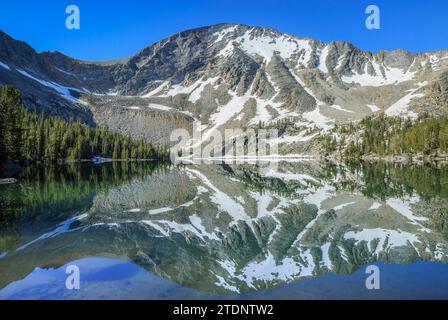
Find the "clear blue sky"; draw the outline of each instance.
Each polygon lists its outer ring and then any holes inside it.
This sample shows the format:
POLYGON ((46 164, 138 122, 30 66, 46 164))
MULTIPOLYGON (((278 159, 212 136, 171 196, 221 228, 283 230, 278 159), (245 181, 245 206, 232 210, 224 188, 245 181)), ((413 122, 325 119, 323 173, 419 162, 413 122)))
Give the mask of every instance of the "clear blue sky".
POLYGON ((399 48, 414 52, 418 52, 448 49, 448 0, 369 0, 220 0, 157 0, 69 0, 13 0, 3 2, 0 6, 0 29, 14 37, 27 42, 38 51, 59 51, 76 58, 90 60, 106 60, 130 56, 147 46, 163 38, 183 30, 223 22, 231 22, 259 26, 269 26, 294 35, 319 39, 325 42, 336 40, 350 41, 360 48, 374 52, 399 48), (381 30, 367 30, 363 24, 367 16, 364 11, 368 4, 378 5, 381 11, 381 30), (65 27, 65 9, 68 4, 77 4, 81 12, 81 29, 69 31, 65 27))

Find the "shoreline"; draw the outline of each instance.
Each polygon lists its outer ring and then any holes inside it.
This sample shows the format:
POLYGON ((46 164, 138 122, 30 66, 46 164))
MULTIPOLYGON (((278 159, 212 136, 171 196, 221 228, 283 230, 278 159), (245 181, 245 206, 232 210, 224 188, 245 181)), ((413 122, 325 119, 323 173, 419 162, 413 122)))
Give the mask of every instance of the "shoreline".
POLYGON ((32 161, 14 162, 9 160, 3 164, 3 168, 0 168, 0 185, 12 184, 20 181, 13 176, 21 171, 26 167, 30 165, 58 165, 90 163, 93 165, 99 165, 108 163, 119 162, 166 162, 171 160, 169 159, 116 159, 104 158, 97 162, 95 159, 64 160, 52 161, 32 161))
POLYGON ((364 155, 360 157, 343 157, 339 155, 333 155, 329 156, 323 157, 324 159, 340 161, 354 160, 372 162, 379 161, 397 163, 411 164, 414 163, 448 163, 448 155, 436 156, 411 155, 391 155, 387 156, 373 155, 364 155))

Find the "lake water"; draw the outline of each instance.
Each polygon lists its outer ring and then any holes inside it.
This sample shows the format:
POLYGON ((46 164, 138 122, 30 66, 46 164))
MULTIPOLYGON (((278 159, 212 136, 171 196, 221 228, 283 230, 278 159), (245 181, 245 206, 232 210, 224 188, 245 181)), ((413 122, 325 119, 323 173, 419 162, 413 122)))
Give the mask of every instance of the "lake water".
POLYGON ((146 162, 117 162, 100 165, 80 164, 54 166, 28 167, 18 176, 20 184, 0 186, 0 299, 371 299, 448 299, 448 167, 441 165, 396 165, 381 163, 338 164, 303 160, 273 163, 180 165, 146 162), (69 290, 66 286, 66 268, 75 265, 79 270, 80 290, 69 290), (379 289, 366 289, 366 267, 377 265, 379 289))

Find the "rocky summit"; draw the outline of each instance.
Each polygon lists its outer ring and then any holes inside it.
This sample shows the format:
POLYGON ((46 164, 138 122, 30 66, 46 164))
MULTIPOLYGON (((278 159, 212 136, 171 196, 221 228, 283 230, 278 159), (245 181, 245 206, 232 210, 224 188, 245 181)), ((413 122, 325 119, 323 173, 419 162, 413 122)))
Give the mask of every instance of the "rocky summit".
POLYGON ((13 39, 0 31, 0 85, 10 85, 22 90, 25 105, 32 110, 70 120, 80 120, 92 126, 107 126, 111 129, 138 138, 145 138, 157 144, 168 144, 170 134, 174 128, 191 129, 193 121, 200 120, 203 137, 207 139, 212 131, 230 128, 281 127, 279 141, 281 154, 310 153, 316 152, 315 141, 319 135, 336 125, 359 120, 373 113, 415 118, 422 113, 448 115, 448 50, 415 54, 401 50, 383 51, 376 53, 364 52, 347 42, 333 42, 326 44, 321 41, 289 35, 273 29, 234 24, 219 24, 181 32, 154 44, 131 57, 115 61, 97 62, 80 61, 57 52, 37 52, 27 44, 13 39))

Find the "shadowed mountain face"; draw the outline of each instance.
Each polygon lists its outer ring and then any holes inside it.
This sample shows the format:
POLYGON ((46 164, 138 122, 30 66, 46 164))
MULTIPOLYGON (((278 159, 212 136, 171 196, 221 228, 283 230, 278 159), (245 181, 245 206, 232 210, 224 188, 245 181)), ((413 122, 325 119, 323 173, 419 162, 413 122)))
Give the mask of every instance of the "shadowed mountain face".
POLYGON ((80 119, 94 125, 105 125, 114 130, 149 139, 157 143, 166 143, 173 128, 190 128, 194 119, 201 121, 204 136, 208 136, 213 130, 284 124, 291 128, 281 139, 283 154, 307 150, 317 133, 338 124, 360 119, 370 114, 383 111, 390 116, 414 117, 423 112, 447 114, 446 104, 448 57, 448 51, 414 54, 399 50, 380 52, 376 54, 361 51, 351 44, 344 42, 324 43, 320 41, 288 35, 272 29, 229 24, 220 24, 181 32, 148 47, 130 58, 109 62, 83 62, 55 52, 37 53, 26 44, 13 39, 0 32, 0 84, 9 84, 23 90, 27 107, 70 119, 80 119))
POLYGON ((112 164, 99 167, 85 165, 39 169, 30 168, 24 172, 19 185, 0 187, 0 205, 3 212, 0 239, 0 288, 5 287, 28 276, 37 268, 55 268, 82 258, 106 257, 129 261, 170 282, 206 293, 230 295, 249 293, 277 287, 306 278, 317 278, 328 273, 351 274, 366 264, 377 262, 407 264, 420 261, 447 262, 448 256, 446 219, 448 210, 448 168, 413 165, 365 164, 355 167, 307 161, 281 164, 275 169, 264 163, 239 165, 225 164, 193 166, 151 166, 135 163, 112 164))

